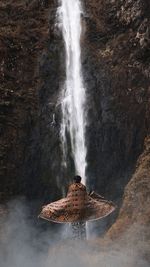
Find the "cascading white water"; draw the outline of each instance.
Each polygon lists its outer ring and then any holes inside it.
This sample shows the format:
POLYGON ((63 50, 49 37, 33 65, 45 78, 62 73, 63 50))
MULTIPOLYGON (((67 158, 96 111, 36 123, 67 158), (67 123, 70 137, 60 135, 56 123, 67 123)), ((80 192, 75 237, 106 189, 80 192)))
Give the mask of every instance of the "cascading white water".
POLYGON ((72 156, 74 161, 76 172, 77 174, 81 175, 83 179, 83 183, 85 183, 86 156, 85 135, 85 89, 83 83, 81 67, 81 54, 80 39, 82 27, 81 24, 81 14, 82 12, 80 0, 61 0, 61 5, 59 9, 59 20, 61 24, 64 41, 65 42, 66 56, 65 69, 66 67, 66 79, 63 90, 61 102, 62 106, 62 115, 61 134, 64 156, 64 162, 66 162, 67 148, 67 143, 66 132, 70 136, 72 156))

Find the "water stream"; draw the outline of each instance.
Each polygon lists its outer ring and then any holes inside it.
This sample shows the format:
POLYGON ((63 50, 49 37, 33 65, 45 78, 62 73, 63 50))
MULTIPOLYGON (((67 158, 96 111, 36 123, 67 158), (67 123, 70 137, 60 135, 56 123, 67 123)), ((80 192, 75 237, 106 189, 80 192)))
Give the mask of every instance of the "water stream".
POLYGON ((80 0, 61 0, 61 4, 58 11, 59 15, 59 20, 61 27, 65 45, 66 58, 66 62, 64 62, 64 66, 66 69, 66 78, 62 92, 61 101, 62 113, 61 136, 63 149, 64 159, 64 163, 67 169, 68 138, 66 137, 69 136, 71 148, 71 155, 73 159, 75 167, 76 174, 81 175, 83 179, 81 180, 84 184, 86 181, 86 177, 85 173, 86 167, 86 156, 85 133, 85 127, 86 123, 85 114, 85 105, 86 97, 85 90, 83 82, 81 66, 81 51, 80 40, 82 31, 82 27, 81 18, 82 10, 80 0))

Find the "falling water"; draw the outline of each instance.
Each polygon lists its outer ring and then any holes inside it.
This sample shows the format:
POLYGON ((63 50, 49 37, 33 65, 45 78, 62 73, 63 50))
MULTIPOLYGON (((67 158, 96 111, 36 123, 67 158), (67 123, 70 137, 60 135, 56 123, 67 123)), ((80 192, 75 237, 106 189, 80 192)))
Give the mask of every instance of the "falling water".
POLYGON ((62 93, 62 97, 61 101, 62 105, 62 115, 61 134, 64 156, 64 161, 67 167, 67 159, 68 143, 66 135, 69 135, 71 144, 72 157, 74 161, 76 173, 83 177, 83 183, 85 183, 86 156, 85 135, 85 112, 84 108, 85 106, 85 89, 83 83, 81 68, 81 53, 80 40, 82 27, 81 24, 81 15, 82 11, 81 7, 80 0, 61 0, 61 5, 59 9, 59 19, 62 27, 62 31, 65 44, 66 54, 66 79, 62 93))

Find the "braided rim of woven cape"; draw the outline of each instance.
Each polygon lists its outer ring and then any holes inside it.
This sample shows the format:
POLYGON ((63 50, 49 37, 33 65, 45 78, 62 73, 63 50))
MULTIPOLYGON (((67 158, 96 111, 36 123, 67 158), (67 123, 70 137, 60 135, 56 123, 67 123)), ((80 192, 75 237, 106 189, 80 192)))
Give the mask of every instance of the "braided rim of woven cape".
POLYGON ((84 219, 80 220, 76 220, 72 221, 67 220, 69 221, 62 221, 56 220, 49 218, 48 218, 43 215, 42 216, 42 211, 39 215, 38 218, 40 218, 48 221, 57 223, 62 224, 67 223, 82 222, 95 221, 103 218, 106 217, 114 211, 117 207, 113 202, 105 200, 102 200, 102 202, 109 203, 112 205, 113 205, 111 210, 104 215, 103 216, 99 216, 96 218, 87 219, 83 220, 84 219))

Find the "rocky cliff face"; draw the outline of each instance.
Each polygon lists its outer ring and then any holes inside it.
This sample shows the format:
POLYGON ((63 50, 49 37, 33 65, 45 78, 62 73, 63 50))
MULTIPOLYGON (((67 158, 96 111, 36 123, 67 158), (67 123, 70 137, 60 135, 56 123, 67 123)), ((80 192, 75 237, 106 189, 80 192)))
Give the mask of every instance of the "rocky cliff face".
POLYGON ((1 174, 0 199, 5 200, 15 196, 24 194, 29 197, 38 199, 41 195, 49 198, 60 193, 60 190, 57 184, 60 166, 59 154, 59 137, 58 139, 59 130, 57 126, 59 116, 53 116, 58 94, 59 83, 61 79, 60 60, 61 55, 60 50, 61 42, 59 41, 60 37, 56 34, 54 40, 54 27, 57 7, 55 1, 6 1, 2 1, 0 9, 1 9, 1 77, 2 82, 0 88, 2 97, 1 104, 1 122, 2 126, 1 131, 1 174), (55 159, 57 153, 57 162, 55 159))
MULTIPOLYGON (((136 168, 134 173, 131 179, 127 185, 125 189, 124 197, 123 200, 123 204, 120 211, 118 218, 114 225, 112 226, 107 235, 113 239, 114 238, 118 237, 118 235, 122 234, 125 230, 135 223, 137 223, 140 225, 149 227, 150 223, 150 199, 149 195, 150 189, 149 177, 150 169, 150 142, 149 138, 146 138, 144 151, 140 156, 137 162, 136 168)), ((147 231, 149 231, 149 228, 147 228, 147 231)))
MULTIPOLYGON (((84 35, 82 39, 82 58, 84 78, 87 90, 88 122, 87 126, 88 168, 87 172, 89 187, 111 199, 117 201, 119 206, 123 203, 119 217, 114 227, 110 230, 111 236, 115 235, 119 229, 123 229, 125 220, 135 221, 139 218, 144 218, 144 222, 148 222, 148 207, 142 211, 143 204, 136 206, 137 202, 147 203, 149 190, 148 183, 149 178, 148 174, 149 162, 148 144, 149 122, 149 88, 150 68, 149 64, 150 54, 150 41, 149 36, 150 32, 149 15, 150 8, 148 0, 129 1, 125 0, 120 1, 106 0, 83 0, 84 13, 83 20, 84 35)), ((53 199, 61 195, 60 185, 67 183, 61 170, 61 151, 59 135, 60 123, 60 85, 64 78, 64 49, 60 33, 54 25, 57 5, 57 1, 11 1, 2 1, 1 8, 1 61, 2 81, 0 90, 2 95, 1 108, 1 139, 2 155, 0 200, 5 200, 16 195, 25 195, 31 198, 53 199)))
MULTIPOLYGON (((139 216, 145 223, 149 221, 149 208, 143 209, 144 203, 149 203, 149 164, 150 156, 148 150, 148 142, 150 115, 149 103, 150 59, 150 29, 149 14, 150 6, 148 1, 101 1, 90 1, 84 1, 85 16, 83 19, 83 24, 86 30, 84 42, 83 62, 85 82, 87 87, 89 113, 88 130, 88 166, 89 183, 94 189, 98 188, 100 192, 111 198, 117 200, 120 207, 123 195, 123 204, 119 218, 115 225, 115 229, 124 227, 127 222, 124 217, 130 221, 139 221, 139 216)), ((113 236, 114 227, 110 232, 113 236)))

